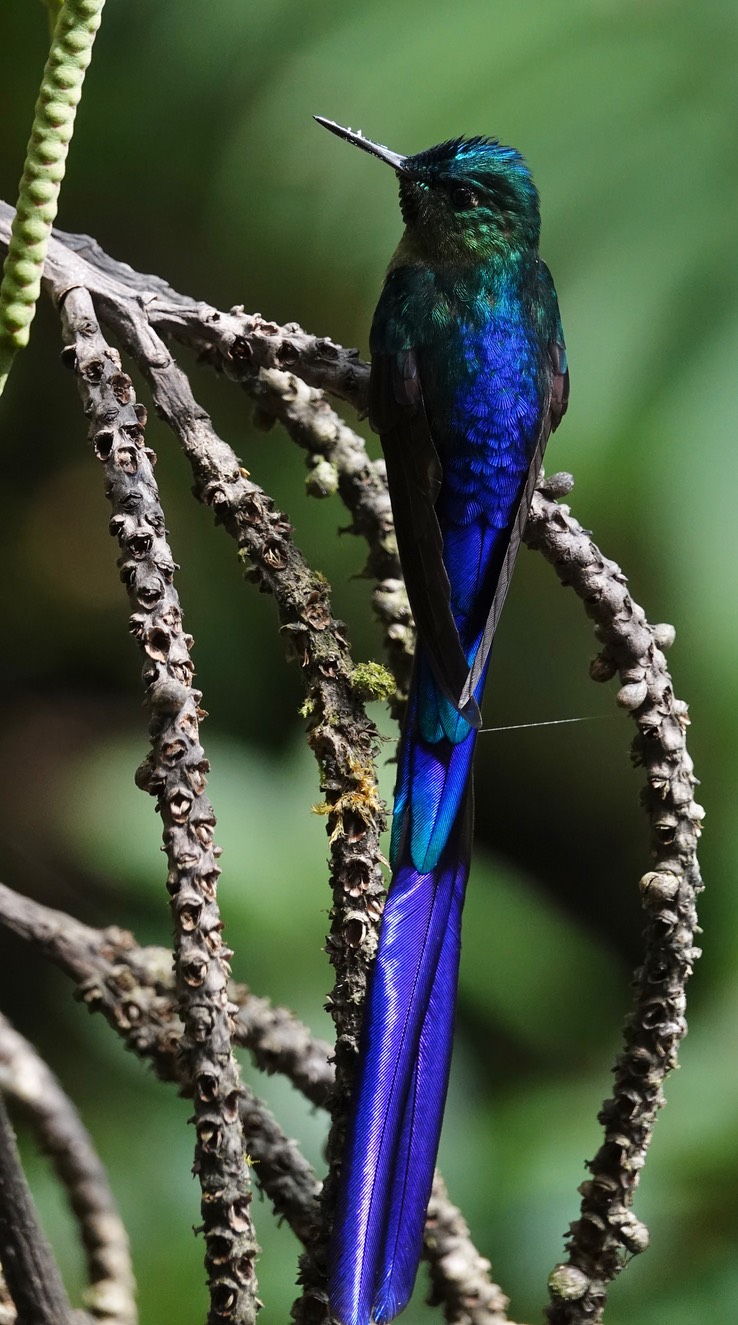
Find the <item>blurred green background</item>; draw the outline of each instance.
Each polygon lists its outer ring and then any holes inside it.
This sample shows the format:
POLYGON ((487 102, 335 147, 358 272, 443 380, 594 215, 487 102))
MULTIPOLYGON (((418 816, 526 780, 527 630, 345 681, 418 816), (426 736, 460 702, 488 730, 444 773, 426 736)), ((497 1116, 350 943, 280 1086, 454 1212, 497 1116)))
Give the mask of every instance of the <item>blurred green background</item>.
MULTIPOLYGON (((492 133, 524 150, 543 196, 543 251, 558 284, 572 371, 571 410, 549 449, 548 468, 574 472, 573 511, 625 570, 650 619, 677 625, 671 660, 677 693, 691 703, 691 746, 708 814, 703 850, 705 954, 690 988, 690 1031, 643 1179, 636 1212, 651 1226, 652 1248, 615 1284, 606 1317, 610 1325, 685 1325, 738 1312, 738 893, 732 883, 738 821, 732 772, 736 742, 735 480, 736 268, 735 76, 738 16, 734 3, 618 0, 466 0, 434 7, 427 0, 248 4, 235 0, 108 0, 73 140, 58 224, 94 235, 110 253, 220 307, 236 303, 365 350, 374 301, 400 226, 392 177, 312 124, 320 112, 407 153, 460 133, 492 133)), ((639 946, 638 878, 649 865, 628 721, 586 675, 594 641, 580 607, 538 557, 523 553, 499 638, 484 716, 489 727, 592 714, 596 722, 483 735, 477 765, 477 846, 467 912, 457 1046, 442 1148, 444 1174, 511 1301, 513 1320, 537 1319, 591 1153, 639 946)), ((131 777, 147 745, 138 677, 100 482, 71 377, 60 367, 58 320, 44 303, 0 405, 3 463, 1 539, 4 719, 0 733, 0 876, 9 884, 97 924, 124 923, 144 941, 168 942, 169 924, 157 819, 131 777)), ((326 1035, 326 836, 309 808, 319 797, 315 768, 303 744, 298 669, 286 664, 272 603, 242 583, 233 548, 190 497, 188 469, 156 418, 149 428, 209 719, 204 732, 224 853, 221 895, 237 976, 292 1008, 326 1035)), ((2 935, 2 1005, 54 1065, 97 1140, 132 1234, 143 1324, 201 1319, 205 1305, 187 1104, 158 1084, 21 944, 2 935)), ((348 519, 339 504, 305 499, 303 458, 281 434, 253 431, 247 398, 185 357, 198 395, 254 476, 291 515, 301 547, 334 584, 336 611, 348 621, 356 660, 380 656, 359 543, 336 532, 348 519)), ((47 41, 47 13, 36 0, 3 0, 0 9, 0 195, 13 202, 47 41)), ((264 1325, 284 1319, 294 1294, 295 1241, 257 1201, 264 1325)), ((325 1126, 283 1081, 255 1083, 320 1169, 325 1126)), ((82 1273, 75 1239, 44 1163, 28 1150, 33 1183, 72 1286, 82 1273)), ((407 1323, 428 1321, 423 1272, 407 1323)))

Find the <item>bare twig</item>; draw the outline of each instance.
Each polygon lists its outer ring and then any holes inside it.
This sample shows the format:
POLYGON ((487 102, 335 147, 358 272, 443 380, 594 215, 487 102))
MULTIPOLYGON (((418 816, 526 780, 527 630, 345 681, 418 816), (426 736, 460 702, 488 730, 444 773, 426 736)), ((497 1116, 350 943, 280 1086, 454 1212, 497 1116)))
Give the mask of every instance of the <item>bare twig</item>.
MULTIPOLYGON (((151 1060, 160 1079, 180 1081, 182 1074, 176 1059, 182 1027, 177 1008, 170 950, 155 946, 139 947, 131 933, 114 926, 99 931, 60 911, 53 910, 0 884, 0 921, 35 946, 74 980, 82 999, 92 1009, 99 1009, 138 1057, 151 1060)), ((292 1012, 252 993, 245 985, 229 983, 229 997, 235 1008, 234 1041, 251 1052, 259 1069, 284 1074, 305 1097, 318 1107, 326 1107, 334 1077, 329 1044, 314 1037, 292 1012)))
MULTIPOLYGON (((333 1007, 356 1001, 356 981, 374 930, 382 891, 378 867, 377 830, 384 825, 371 770, 377 737, 355 692, 352 666, 342 624, 331 617, 326 582, 310 570, 292 540, 290 525, 256 484, 250 481, 231 448, 214 431, 209 418, 194 400, 189 383, 147 321, 139 291, 140 279, 122 264, 108 263, 118 273, 129 273, 129 288, 76 256, 77 250, 101 252, 91 241, 76 236, 67 248, 55 240, 46 266, 46 279, 57 301, 75 283, 90 289, 107 324, 114 328, 151 385, 158 409, 177 435, 194 471, 197 497, 215 510, 216 518, 239 543, 247 576, 275 597, 284 631, 304 671, 311 744, 322 768, 335 871, 342 870, 341 903, 353 895, 353 922, 347 935, 332 934, 332 948, 345 947, 348 989, 336 994, 333 1007), (356 927, 357 911, 361 913, 360 932, 356 927)), ((0 204, 0 240, 8 224, 3 220, 11 210, 0 204)), ((145 278, 144 283, 166 288, 157 278, 145 278)))
POLYGON ((624 1027, 624 1047, 616 1062, 614 1092, 598 1116, 605 1129, 605 1142, 588 1166, 593 1176, 583 1186, 580 1219, 570 1227, 568 1264, 556 1267, 549 1281, 552 1303, 548 1311, 549 1325, 580 1325, 601 1320, 609 1284, 631 1257, 648 1246, 648 1233, 631 1208, 659 1109, 663 1106, 663 1081, 676 1064, 679 1044, 687 1029, 685 986, 699 951, 692 945, 697 925, 695 898, 702 887, 696 855, 703 809, 695 803, 693 765, 686 748, 687 705, 675 698, 663 651, 674 641, 672 626, 651 626, 629 593, 620 567, 606 558, 565 507, 552 500, 572 488, 570 476, 555 476, 535 495, 525 539, 551 562, 562 583, 571 586, 582 600, 603 646, 590 668, 594 680, 605 681, 619 673, 618 704, 632 715, 639 729, 633 744, 633 761, 646 770, 646 785, 641 797, 650 823, 653 867, 639 882, 647 917, 643 965, 634 974, 634 1004, 624 1027))
MULTIPOLYGON (((194 471, 196 496, 215 509, 216 518, 239 543, 248 576, 275 595, 284 630, 304 670, 307 685, 308 739, 319 764, 331 843, 332 921, 327 947, 337 975, 329 1005, 337 1028, 336 1069, 332 1126, 328 1144, 329 1171, 324 1190, 322 1227, 310 1250, 310 1264, 303 1268, 306 1295, 323 1304, 324 1259, 355 1064, 369 961, 375 950, 384 894, 380 866, 379 835, 386 821, 378 795, 374 762, 379 740, 357 691, 343 625, 332 619, 326 581, 311 572, 292 540, 290 526, 258 486, 247 477, 231 449, 215 433, 207 414, 196 404, 187 379, 147 323, 137 303, 129 297, 105 309, 105 315, 148 380, 159 412, 177 435, 194 471)), ((56 283, 56 296, 64 298, 65 283, 56 283)))
POLYGON ((151 1061, 161 1080, 182 1080, 183 1065, 177 1062, 177 1052, 182 1031, 177 1005, 171 950, 158 947, 139 948, 130 932, 114 927, 93 929, 63 912, 49 908, 0 884, 0 920, 14 932, 35 946, 44 956, 62 969, 75 983, 79 997, 92 1010, 99 1010, 137 1056, 151 1061))
MULTIPOLYGON (((99 1010, 137 1056, 149 1060, 161 1080, 177 1080, 181 1075, 181 1061, 177 1052, 181 1030, 174 994, 174 981, 169 950, 156 947, 138 947, 130 933, 112 927, 99 931, 0 885, 0 921, 34 945, 76 981, 80 996, 91 1010, 99 1010)), ((489 1279, 489 1263, 475 1250, 460 1212, 449 1200, 441 1177, 437 1174, 426 1227, 424 1255, 429 1264, 434 1295, 444 1303, 447 1319, 460 1325, 499 1325, 503 1294, 489 1279)), ((235 1039, 253 1052, 256 1063, 265 1070, 282 1072, 314 1104, 326 1108, 333 1074, 328 1045, 317 1039, 285 1008, 277 1008, 234 983, 229 994, 238 1009, 235 1039)), ((293 1143, 285 1139, 261 1102, 248 1092, 240 1107, 247 1148, 259 1164, 252 1170, 256 1182, 303 1242, 314 1233, 315 1199, 321 1189, 293 1143)))
POLYGON ((297 444, 308 454, 307 492, 320 499, 338 491, 353 520, 348 531, 365 539, 370 552, 364 573, 374 584, 372 599, 375 613, 383 628, 389 662, 400 692, 392 701, 393 717, 401 718, 409 684, 415 645, 415 632, 400 565, 383 459, 370 461, 363 439, 330 407, 321 390, 307 384, 302 378, 274 367, 262 367, 250 374, 239 372, 240 382, 259 406, 258 421, 268 424, 278 420, 297 444))
POLYGON ((471 1240, 467 1224, 458 1208, 451 1202, 441 1175, 436 1171, 427 1214, 424 1242, 424 1258, 428 1264, 431 1283, 429 1305, 441 1305, 448 1325, 511 1325, 506 1314, 508 1300, 497 1285, 490 1278, 490 1263, 478 1253, 471 1240))
POLYGON ((60 312, 69 344, 64 357, 74 367, 89 422, 95 453, 105 469, 106 490, 113 509, 111 529, 121 548, 120 571, 133 611, 130 626, 144 656, 143 682, 150 715, 151 752, 137 772, 138 786, 155 796, 164 826, 164 844, 169 864, 168 886, 175 933, 175 964, 178 1002, 184 1028, 180 1048, 193 1089, 196 1134, 195 1167, 202 1189, 201 1205, 210 1296, 209 1322, 251 1325, 258 1311, 254 1265, 258 1250, 250 1211, 251 1193, 239 1119, 240 1074, 231 1050, 231 1010, 227 996, 230 951, 221 940, 222 925, 216 898, 219 850, 213 844, 214 813, 204 788, 208 765, 199 741, 200 693, 192 689, 191 637, 184 634, 179 600, 171 582, 176 568, 165 536, 164 520, 153 475, 154 454, 144 447, 145 410, 135 402, 130 379, 121 371, 118 353, 104 343, 88 292, 78 288, 68 290, 60 312))
MULTIPOLYGON (((341 347, 327 337, 317 337, 304 331, 296 322, 281 326, 237 305, 226 313, 173 289, 161 276, 136 272, 127 264, 113 259, 90 236, 69 234, 55 228, 53 238, 69 252, 78 255, 90 270, 89 290, 94 296, 104 298, 106 291, 116 298, 116 287, 123 287, 138 298, 152 326, 165 335, 195 348, 203 360, 210 361, 216 369, 239 381, 263 368, 296 372, 307 384, 327 391, 364 412, 370 370, 354 348, 341 347)), ((10 222, 14 209, 0 201, 0 221, 10 222)))
POLYGON ((111 1191, 104 1167, 74 1105, 63 1090, 58 1080, 31 1044, 0 1014, 0 1090, 19 1102, 30 1121, 42 1149, 49 1154, 77 1219, 87 1259, 89 1286, 85 1294, 85 1304, 95 1319, 114 1325, 136 1325, 135 1287, 128 1238, 111 1191))
MULTIPOLYGON (((171 952, 159 947, 138 947, 130 933, 114 927, 98 931, 61 912, 46 907, 0 884, 0 921, 32 943, 76 982, 79 996, 91 1011, 99 1011, 135 1055, 151 1064, 159 1079, 179 1083, 187 1095, 193 1092, 186 1058, 180 1051, 183 1027, 178 1011, 171 952)), ((248 1087, 242 1086, 239 1109, 245 1149, 254 1166, 250 1171, 279 1216, 284 1218, 302 1241, 315 1222, 320 1187, 311 1168, 283 1132, 264 1103, 248 1087)), ((256 1045, 255 1058, 262 1059, 265 1070, 294 1069, 294 1083, 324 1108, 334 1073, 328 1061, 328 1046, 312 1039, 306 1027, 284 1009, 273 1009, 266 999, 255 1000, 257 1006, 250 1011, 251 997, 243 986, 231 985, 229 991, 247 1012, 242 1041, 256 1045)))
POLYGON ((238 984, 231 988, 231 996, 239 1009, 236 1015, 235 1038, 237 1043, 250 1051, 257 1066, 268 1073, 278 1073, 287 1077, 298 1090, 315 1106, 329 1108, 334 1078, 331 1047, 324 1041, 313 1036, 309 1030, 293 1013, 282 1007, 275 1007, 268 999, 255 995, 238 984))
POLYGON ((247 1088, 241 1111, 241 1120, 249 1151, 249 1160, 255 1165, 254 1172, 255 1179, 270 1200, 277 1216, 285 1219, 303 1245, 308 1246, 315 1236, 320 1220, 319 1200, 322 1187, 309 1163, 305 1160, 295 1142, 287 1138, 263 1101, 247 1088))
MULTIPOLYGON (((226 313, 177 293, 159 277, 142 275, 109 257, 94 240, 54 230, 46 267, 46 279, 57 295, 74 282, 89 290, 104 321, 120 332, 122 316, 133 319, 138 356, 165 367, 169 356, 146 328, 157 329, 194 347, 209 364, 240 382, 258 402, 262 419, 279 418, 312 459, 307 489, 315 496, 326 495, 334 482, 352 518, 351 531, 365 538, 370 549, 366 573, 376 580, 372 602, 384 632, 389 661, 398 683, 399 695, 393 709, 399 717, 402 697, 408 682, 414 644, 414 631, 399 566, 386 486, 384 460, 370 461, 363 440, 326 405, 318 386, 362 408, 368 383, 368 367, 359 360, 357 351, 342 349, 326 338, 312 337, 293 324, 283 327, 237 308, 226 313), (294 366, 303 381, 299 382, 289 370, 294 366)), ((0 244, 8 233, 14 209, 0 201, 0 244)), ((221 442, 215 452, 223 457, 221 442)))
POLYGON ((0 1093, 0 1261, 6 1282, 22 1325, 71 1325, 72 1315, 62 1280, 52 1252, 41 1228, 20 1161, 13 1132, 3 1098, 0 1093))

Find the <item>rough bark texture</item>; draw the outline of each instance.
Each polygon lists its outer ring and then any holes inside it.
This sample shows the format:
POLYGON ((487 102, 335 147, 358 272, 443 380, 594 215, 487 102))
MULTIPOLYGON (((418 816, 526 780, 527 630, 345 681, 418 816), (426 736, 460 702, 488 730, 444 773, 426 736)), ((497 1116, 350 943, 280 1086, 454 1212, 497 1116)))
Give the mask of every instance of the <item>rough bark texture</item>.
POLYGON ((21 1325, 72 1325, 71 1312, 59 1271, 39 1223, 21 1165, 12 1129, 3 1098, 0 1094, 0 1264, 21 1325))
POLYGON ((16 1100, 29 1120, 39 1145, 50 1157, 78 1224, 87 1262, 88 1285, 85 1291, 85 1304, 95 1320, 111 1325, 136 1325, 135 1286, 128 1237, 112 1193, 105 1169, 75 1107, 63 1090, 60 1083, 29 1042, 12 1027, 4 1016, 0 1015, 0 1090, 16 1100))
POLYGON ((428 1301, 431 1306, 441 1306, 448 1325, 512 1325, 507 1315, 508 1299, 490 1277, 491 1263, 479 1254, 471 1240, 468 1227, 461 1212, 450 1200, 443 1180, 437 1171, 435 1177, 426 1219, 424 1256, 429 1266, 431 1289, 428 1301))
POLYGON ((213 844, 214 816, 205 788, 208 765, 199 739, 200 693, 192 688, 191 637, 185 634, 173 578, 176 567, 166 539, 164 520, 153 475, 154 453, 144 445, 145 409, 136 403, 130 378, 121 371, 119 355, 103 341, 89 295, 79 288, 67 292, 61 313, 69 345, 64 358, 74 369, 90 423, 90 440, 105 473, 106 492, 113 511, 109 529, 121 548, 118 565, 132 610, 129 627, 144 657, 143 680, 150 719, 151 751, 136 773, 137 785, 156 798, 169 870, 167 881, 174 927, 176 986, 183 1031, 179 1047, 194 1100, 196 1141, 194 1168, 199 1178, 212 1325, 222 1321, 251 1325, 258 1309, 254 1266, 258 1250, 250 1212, 251 1192, 239 1115, 242 1086, 231 1048, 233 1010, 227 996, 230 950, 224 945, 217 895, 219 849, 213 844))
POLYGON ((613 1093, 598 1115, 605 1131, 604 1142, 588 1166, 592 1176, 581 1188, 581 1214, 569 1231, 567 1264, 556 1267, 550 1278, 549 1325, 581 1325, 602 1320, 608 1286, 632 1256, 647 1249, 648 1231, 632 1212, 632 1204, 663 1097, 664 1078, 677 1064, 678 1045, 686 1032, 686 984, 700 950, 693 945, 697 922, 695 899, 702 887, 696 852, 704 810, 695 802, 693 765, 686 748, 687 705, 675 698, 663 651, 674 642, 674 629, 667 625, 650 626, 642 609, 632 600, 621 568, 602 555, 591 537, 571 515, 568 508, 551 499, 571 489, 569 476, 557 476, 535 497, 525 540, 550 561, 563 584, 571 586, 582 600, 603 647, 590 666, 593 679, 604 682, 619 674, 618 703, 638 725, 632 749, 633 762, 646 771, 642 802, 650 823, 652 867, 639 882, 646 915, 643 964, 635 971, 633 1005, 624 1025, 624 1046, 615 1064, 613 1093))
MULTIPOLYGON (((133 1053, 149 1061, 162 1081, 182 1080, 182 1062, 177 1050, 182 1028, 177 1011, 170 952, 160 947, 139 947, 131 934, 114 927, 97 931, 67 915, 19 895, 0 883, 0 921, 33 944, 72 978, 89 1011, 100 1011, 133 1053)), ((498 1325, 504 1318, 504 1295, 490 1279, 490 1264, 475 1248, 462 1214, 449 1198, 443 1180, 437 1174, 426 1225, 423 1256, 429 1267, 433 1302, 442 1305, 447 1319, 463 1325, 498 1325)), ((315 1105, 327 1107, 334 1075, 327 1044, 315 1038, 293 1015, 235 984, 230 986, 231 999, 238 1007, 235 1038, 253 1051, 255 1061, 266 1070, 283 1073, 315 1105)), ((303 1243, 313 1237, 320 1186, 294 1143, 286 1139, 261 1100, 247 1093, 240 1105, 246 1147, 255 1163, 252 1172, 254 1180, 303 1243)))

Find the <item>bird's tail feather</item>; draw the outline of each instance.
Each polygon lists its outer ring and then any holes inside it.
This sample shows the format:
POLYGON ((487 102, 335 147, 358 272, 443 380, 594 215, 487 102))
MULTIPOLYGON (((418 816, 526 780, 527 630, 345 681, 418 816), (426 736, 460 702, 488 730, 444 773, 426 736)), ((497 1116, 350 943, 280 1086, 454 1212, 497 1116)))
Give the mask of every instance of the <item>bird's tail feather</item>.
MULTIPOLYGON (((469 853, 462 850, 458 855, 452 886, 450 909, 444 930, 429 1002, 421 1028, 415 1065, 409 1089, 395 1161, 389 1211, 374 1307, 374 1319, 382 1325, 392 1320, 407 1304, 411 1296, 421 1254, 425 1215, 430 1196, 439 1142, 450 1068, 461 941, 461 919, 468 872, 469 853)), ((471 808, 466 817, 471 832, 471 808)))
MULTIPOLYGON (((436 867, 422 874, 413 863, 409 833, 403 833, 383 920, 380 947, 370 985, 352 1117, 350 1121, 330 1256, 330 1293, 332 1313, 344 1325, 368 1325, 369 1320, 388 1321, 403 1307, 411 1294, 420 1254, 424 1219, 431 1186, 448 1081, 460 941, 460 918, 469 866, 471 837, 471 793, 470 786, 457 812, 436 867)), ((470 769, 474 737, 471 733, 467 773, 470 769)))

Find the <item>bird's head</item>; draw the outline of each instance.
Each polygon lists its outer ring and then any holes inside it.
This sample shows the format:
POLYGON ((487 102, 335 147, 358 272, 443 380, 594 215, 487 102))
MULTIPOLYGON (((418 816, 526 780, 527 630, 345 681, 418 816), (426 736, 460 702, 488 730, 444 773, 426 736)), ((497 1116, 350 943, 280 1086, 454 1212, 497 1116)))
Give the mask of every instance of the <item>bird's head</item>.
POLYGON ((355 132, 320 117, 315 117, 323 126, 390 165, 399 176, 400 205, 407 232, 402 246, 408 256, 422 261, 467 264, 537 248, 540 230, 539 198, 529 170, 521 154, 493 139, 481 137, 453 139, 411 156, 401 156, 355 132))

